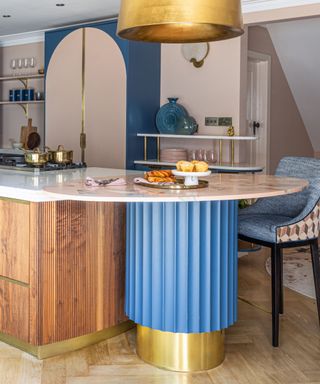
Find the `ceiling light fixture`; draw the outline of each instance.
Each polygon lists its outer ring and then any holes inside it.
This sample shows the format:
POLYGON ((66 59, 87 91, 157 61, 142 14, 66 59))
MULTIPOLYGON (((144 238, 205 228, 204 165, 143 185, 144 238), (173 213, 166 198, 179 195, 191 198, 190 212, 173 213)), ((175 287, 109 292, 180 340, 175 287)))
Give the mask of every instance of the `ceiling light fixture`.
POLYGON ((240 0, 134 0, 122 0, 121 5, 118 23, 118 35, 124 39, 153 42, 172 43, 184 43, 203 42, 223 40, 233 38, 243 34, 243 24, 240 0))
POLYGON ((8 14, 5 14, 1 16, 4 18, 9 18, 12 16, 8 14))

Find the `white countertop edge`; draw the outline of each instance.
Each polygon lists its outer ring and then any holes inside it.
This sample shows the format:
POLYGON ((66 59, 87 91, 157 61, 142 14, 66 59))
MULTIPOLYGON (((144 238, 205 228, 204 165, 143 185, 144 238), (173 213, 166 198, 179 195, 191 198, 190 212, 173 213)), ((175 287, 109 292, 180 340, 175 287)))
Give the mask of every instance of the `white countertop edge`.
POLYGON ((42 190, 36 191, 20 188, 8 187, 0 186, 0 198, 4 198, 17 200, 21 200, 29 202, 45 202, 61 200, 61 198, 58 198, 54 195, 42 190))

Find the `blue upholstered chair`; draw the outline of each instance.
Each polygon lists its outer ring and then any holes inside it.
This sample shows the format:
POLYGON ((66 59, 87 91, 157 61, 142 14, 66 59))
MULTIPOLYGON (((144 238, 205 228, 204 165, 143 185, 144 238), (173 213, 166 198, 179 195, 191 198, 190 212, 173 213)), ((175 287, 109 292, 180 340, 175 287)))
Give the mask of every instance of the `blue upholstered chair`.
POLYGON ((239 239, 271 248, 272 301, 272 343, 275 348, 279 345, 279 314, 283 314, 283 248, 310 245, 311 251, 319 321, 320 323, 320 274, 318 248, 318 243, 320 216, 320 160, 312 158, 298 157, 285 157, 280 162, 276 171, 275 175, 307 179, 310 186, 301 192, 284 196, 260 199, 253 205, 239 211, 239 239))

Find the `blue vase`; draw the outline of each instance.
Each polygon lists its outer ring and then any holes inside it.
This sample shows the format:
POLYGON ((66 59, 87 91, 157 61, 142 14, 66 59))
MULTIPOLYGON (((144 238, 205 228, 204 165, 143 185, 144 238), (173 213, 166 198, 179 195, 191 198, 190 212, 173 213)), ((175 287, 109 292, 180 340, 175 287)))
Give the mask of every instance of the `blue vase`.
POLYGON ((189 116, 185 117, 181 117, 176 128, 176 134, 181 135, 191 135, 197 132, 198 129, 198 125, 196 121, 193 117, 189 116))
POLYGON ((161 107, 158 112, 156 116, 156 124, 158 131, 162 134, 176 134, 176 131, 179 124, 181 124, 181 118, 189 116, 185 108, 181 105, 177 103, 178 98, 168 98, 169 102, 161 107))

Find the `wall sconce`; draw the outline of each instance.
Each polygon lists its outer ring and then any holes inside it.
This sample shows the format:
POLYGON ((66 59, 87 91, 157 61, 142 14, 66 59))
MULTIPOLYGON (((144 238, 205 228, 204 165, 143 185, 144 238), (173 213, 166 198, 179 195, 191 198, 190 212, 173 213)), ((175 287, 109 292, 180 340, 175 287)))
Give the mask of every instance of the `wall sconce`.
POLYGON ((189 62, 193 64, 195 68, 201 68, 210 51, 210 47, 209 43, 194 43, 192 44, 183 44, 181 48, 183 57, 189 62))

